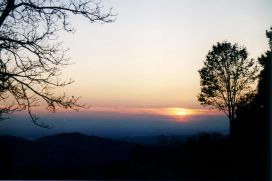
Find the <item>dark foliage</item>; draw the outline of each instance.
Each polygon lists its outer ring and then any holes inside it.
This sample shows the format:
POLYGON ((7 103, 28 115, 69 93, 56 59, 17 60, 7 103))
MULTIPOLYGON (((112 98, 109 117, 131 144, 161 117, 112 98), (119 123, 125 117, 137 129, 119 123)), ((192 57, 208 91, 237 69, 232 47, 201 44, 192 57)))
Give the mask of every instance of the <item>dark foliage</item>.
MULTIPOLYGON (((271 155, 271 134, 271 117, 268 116, 271 112, 271 92, 270 88, 271 84, 271 65, 272 58, 271 53, 271 49, 258 58, 259 62, 262 67, 262 69, 259 75, 259 80, 257 89, 257 93, 253 94, 249 94, 245 96, 238 106, 237 113, 237 117, 234 126, 232 142, 233 146, 233 150, 236 150, 236 156, 240 161, 239 165, 249 164, 248 162, 255 164, 251 169, 253 172, 255 167, 260 168, 258 174, 265 176, 268 180, 271 169, 269 165, 269 159, 271 155)), ((267 31, 266 34, 268 39, 271 47, 271 38, 272 28, 271 31, 267 31)))

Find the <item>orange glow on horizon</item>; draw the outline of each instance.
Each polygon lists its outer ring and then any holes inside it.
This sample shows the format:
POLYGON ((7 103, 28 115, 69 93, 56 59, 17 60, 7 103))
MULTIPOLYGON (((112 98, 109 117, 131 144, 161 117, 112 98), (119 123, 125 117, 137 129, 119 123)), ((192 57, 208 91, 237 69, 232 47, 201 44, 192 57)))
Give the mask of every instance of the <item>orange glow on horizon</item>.
POLYGON ((180 121, 184 122, 189 121, 188 118, 197 114, 197 113, 192 110, 194 109, 178 108, 164 108, 162 114, 167 116, 171 116, 170 117, 175 119, 173 120, 180 121))
POLYGON ((193 113, 192 109, 178 108, 167 108, 166 113, 170 115, 177 116, 185 116, 193 114, 193 113))
MULTIPOLYGON (((181 121, 183 122, 190 121, 192 117, 202 115, 218 115, 223 114, 215 110, 199 109, 181 108, 177 107, 167 108, 148 108, 130 107, 132 108, 124 107, 92 107, 88 109, 83 109, 79 110, 77 114, 86 113, 94 114, 99 115, 114 115, 118 114, 123 115, 145 115, 164 116, 169 117, 169 120, 176 121, 181 121)), ((55 113, 65 113, 74 114, 76 111, 60 109, 55 113)), ((36 110, 38 114, 50 114, 50 112, 44 110, 42 111, 40 110, 36 110)))

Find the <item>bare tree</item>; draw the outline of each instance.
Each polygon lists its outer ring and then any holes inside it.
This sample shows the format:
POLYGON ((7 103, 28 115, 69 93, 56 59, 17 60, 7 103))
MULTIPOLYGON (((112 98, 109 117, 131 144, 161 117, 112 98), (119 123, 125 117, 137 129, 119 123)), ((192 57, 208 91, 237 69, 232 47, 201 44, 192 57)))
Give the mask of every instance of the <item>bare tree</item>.
POLYGON ((58 107, 63 108, 77 108, 82 106, 78 104, 78 97, 73 96, 69 97, 65 95, 60 96, 54 95, 54 89, 58 87, 63 87, 73 82, 72 80, 64 81, 60 79, 61 68, 69 64, 69 59, 64 55, 67 50, 62 47, 61 43, 57 41, 59 31, 73 32, 74 30, 69 21, 69 15, 80 15, 88 19, 91 23, 98 22, 106 23, 113 22, 111 10, 105 13, 102 12, 101 3, 90 0, 0 0, 0 100, 2 105, 0 109, 0 114, 5 113, 11 113, 17 110, 27 110, 34 123, 43 127, 47 127, 47 125, 38 122, 36 116, 31 112, 32 108, 40 105, 39 101, 44 101, 47 105, 48 110, 55 112, 58 107))
POLYGON ((237 44, 232 44, 228 42, 216 43, 218 44, 213 46, 211 51, 209 51, 204 62, 204 67, 199 70, 201 81, 201 92, 198 97, 200 103, 205 106, 210 106, 218 109, 224 112, 228 116, 230 123, 230 132, 232 132, 232 126, 235 119, 237 106, 240 100, 247 96, 254 91, 253 86, 257 78, 258 68, 254 60, 248 58, 248 54, 246 48, 238 46, 237 44))

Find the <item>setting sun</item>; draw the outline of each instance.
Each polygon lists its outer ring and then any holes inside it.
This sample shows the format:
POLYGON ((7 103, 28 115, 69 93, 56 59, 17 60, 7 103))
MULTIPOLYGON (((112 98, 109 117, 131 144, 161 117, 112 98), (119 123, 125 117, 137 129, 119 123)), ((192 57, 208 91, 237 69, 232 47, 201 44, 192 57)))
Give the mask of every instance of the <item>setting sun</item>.
POLYGON ((186 116, 193 113, 192 112, 190 109, 178 108, 168 108, 167 110, 167 114, 173 116, 186 116))
POLYGON ((174 114, 178 115, 182 115, 180 116, 187 115, 187 112, 183 109, 179 109, 175 111, 177 112, 174 114))

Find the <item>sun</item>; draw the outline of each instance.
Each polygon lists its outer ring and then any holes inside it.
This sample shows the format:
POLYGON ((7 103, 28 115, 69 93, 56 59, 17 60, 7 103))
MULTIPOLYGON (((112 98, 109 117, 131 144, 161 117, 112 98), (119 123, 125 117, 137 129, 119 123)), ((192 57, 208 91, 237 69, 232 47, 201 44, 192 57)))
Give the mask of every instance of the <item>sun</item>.
POLYGON ((181 108, 169 108, 168 110, 168 114, 175 116, 185 116, 189 114, 189 111, 187 109, 181 108))
POLYGON ((176 110, 175 114, 178 115, 183 116, 187 115, 186 111, 184 110, 176 110))

